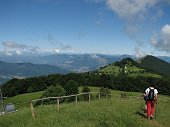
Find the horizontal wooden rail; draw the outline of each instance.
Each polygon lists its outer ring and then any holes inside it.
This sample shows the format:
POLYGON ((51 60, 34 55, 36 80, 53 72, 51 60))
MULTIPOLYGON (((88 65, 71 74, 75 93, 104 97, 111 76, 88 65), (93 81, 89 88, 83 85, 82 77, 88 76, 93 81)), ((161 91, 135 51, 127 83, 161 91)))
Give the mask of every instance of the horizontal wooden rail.
POLYGON ((51 97, 43 98, 32 100, 32 102, 43 100, 52 99, 56 99, 60 98, 58 99, 66 98, 73 97, 81 95, 91 94, 100 93, 98 92, 88 92, 84 93, 81 93, 73 95, 64 96, 56 97, 51 97))
MULTIPOLYGON (((101 92, 84 92, 86 93, 81 93, 72 95, 64 96, 56 97, 52 97, 42 98, 33 100, 32 99, 30 103, 33 120, 34 119, 36 118, 35 110, 34 112, 33 102, 46 100, 49 99, 56 99, 57 101, 57 109, 59 112, 60 106, 60 99, 64 98, 75 97, 75 101, 77 105, 77 97, 81 95, 88 95, 88 99, 89 103, 91 99, 89 98, 91 98, 90 94, 98 94, 99 100, 101 98, 101 94, 105 95, 105 96, 107 100, 108 96, 121 97, 121 96, 116 95, 116 96, 113 94, 108 94, 101 92)), ((136 98, 136 96, 127 96, 127 98, 132 97, 132 98, 136 98)), ((125 95, 127 95, 126 93, 125 95)))

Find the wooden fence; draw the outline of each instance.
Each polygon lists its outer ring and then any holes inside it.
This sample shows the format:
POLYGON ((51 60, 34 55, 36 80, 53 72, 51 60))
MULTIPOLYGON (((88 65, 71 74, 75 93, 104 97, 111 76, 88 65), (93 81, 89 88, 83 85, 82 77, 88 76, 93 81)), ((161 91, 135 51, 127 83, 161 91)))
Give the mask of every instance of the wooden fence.
MULTIPOLYGON (((88 95, 88 100, 90 103, 91 99, 91 94, 98 94, 98 99, 102 98, 101 97, 101 93, 103 96, 104 94, 107 100, 108 96, 111 96, 109 97, 114 96, 116 95, 103 93, 95 92, 87 92, 85 93, 81 93, 73 95, 64 96, 58 97, 49 97, 45 98, 37 99, 30 101, 30 105, 33 119, 37 118, 36 117, 36 114, 34 109, 33 102, 41 101, 51 99, 56 99, 57 101, 57 109, 59 112, 60 108, 60 99, 66 98, 75 97, 75 102, 77 105, 78 100, 78 98, 77 100, 78 96, 83 95, 88 95)), ((127 94, 121 94, 121 96, 117 96, 115 97, 128 98, 127 94)), ((136 99, 136 96, 135 97, 136 99)))
MULTIPOLYGON (((75 102, 77 105, 78 99, 77 100, 78 96, 83 95, 88 95, 88 100, 90 103, 91 99, 91 94, 98 94, 98 98, 100 99, 101 98, 101 94, 103 94, 105 93, 93 92, 87 92, 85 93, 81 93, 73 95, 64 96, 58 97, 49 97, 45 98, 37 99, 30 101, 30 105, 33 119, 34 119, 36 118, 36 114, 34 109, 33 102, 41 101, 51 99, 56 99, 57 101, 57 109, 59 112, 60 108, 60 99, 66 98, 75 97, 75 102)), ((106 99, 108 95, 108 94, 105 94, 106 95, 106 99)))

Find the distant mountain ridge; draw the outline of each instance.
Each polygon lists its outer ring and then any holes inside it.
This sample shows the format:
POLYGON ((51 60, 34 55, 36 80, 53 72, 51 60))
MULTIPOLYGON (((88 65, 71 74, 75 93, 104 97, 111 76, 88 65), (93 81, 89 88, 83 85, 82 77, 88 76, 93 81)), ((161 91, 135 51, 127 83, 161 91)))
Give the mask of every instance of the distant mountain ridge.
MULTIPOLYGON (((71 72, 86 72, 90 71, 95 70, 101 67, 109 64, 122 59, 123 58, 130 55, 115 55, 95 54, 52 54, 54 55, 36 56, 38 55, 32 56, 16 56, 18 55, 8 56, 0 55, 0 60, 5 62, 0 62, 1 69, 0 71, 3 73, 0 73, 0 83, 6 82, 7 81, 14 77, 21 78, 40 75, 39 73, 43 74, 56 73, 62 73, 69 70, 71 72), (37 72, 33 72, 41 65, 49 65, 53 66, 53 68, 55 69, 50 69, 50 72, 48 73, 43 73, 47 71, 42 68, 40 73, 38 69, 37 72), (54 68, 55 67, 57 67, 57 69, 62 69, 62 71, 53 72, 56 68, 54 68), (31 71, 31 65, 36 65, 34 64, 38 64, 39 66, 35 66, 32 68, 35 68, 31 71), (22 66, 26 65, 29 67, 24 67, 22 66), (26 68, 30 70, 28 70, 26 72, 26 68), (41 71, 44 70, 44 72, 41 71)), ((48 68, 50 67, 46 67, 44 68, 48 68)))
POLYGON ((47 65, 27 63, 9 63, 0 61, 0 78, 1 83, 12 78, 21 78, 37 76, 43 75, 54 74, 65 74, 70 72, 70 71, 63 69, 60 68, 55 66, 47 65))
MULTIPOLYGON (((122 60, 124 58, 131 58, 135 60, 137 60, 137 58, 133 55, 121 54, 123 55, 117 54, 110 55, 104 54, 95 53, 89 54, 71 54, 63 53, 59 54, 43 55, 26 55, 28 56, 18 55, 8 56, 0 54, 0 61, 2 61, 12 63, 23 63, 27 62, 35 64, 45 64, 59 67, 65 69, 70 70, 76 72, 85 72, 97 69, 103 66, 105 66, 114 62, 122 60)), ((161 56, 157 57, 160 58, 168 62, 170 62, 170 57, 166 57, 161 56)))
MULTIPOLYGON (((67 70, 65 71, 68 72, 68 70, 72 72, 84 72, 93 71, 95 70, 113 63, 117 61, 120 61, 125 58, 131 58, 134 60, 138 60, 135 56, 131 55, 124 54, 122 55, 116 54, 118 55, 97 54, 99 53, 89 54, 63 54, 42 55, 28 56, 20 56, 16 55, 10 56, 0 55, 0 61, 8 62, 7 66, 10 63, 20 63, 20 68, 22 65, 22 63, 29 65, 27 66, 36 64, 41 65, 46 65, 53 66, 53 68, 56 67, 59 69, 67 70)), ((5 73, 5 75, 0 73, 0 82, 4 82, 12 78, 13 77, 23 78, 24 77, 23 74, 26 75, 33 76, 38 75, 40 74, 36 74, 39 72, 32 73, 33 74, 29 73, 25 74, 27 72, 21 72, 22 69, 21 68, 17 70, 13 71, 15 70, 13 69, 17 67, 10 67, 8 68, 2 66, 6 66, 1 63, 1 69, 5 68, 4 72, 2 73, 5 73), (9 68, 14 72, 15 72, 14 75, 7 71, 10 71, 9 68), (7 74, 10 73, 9 75, 7 74)), ((157 58, 161 58, 168 61, 169 59, 170 61, 170 57, 166 57, 160 56, 157 58)), ((55 69, 51 69, 50 73, 51 72, 53 73, 53 71, 51 70, 55 70, 55 69)), ((44 72, 40 72, 39 73, 43 73, 44 72)), ((34 71, 35 69, 31 70, 34 71)), ((38 67, 39 66, 35 67, 38 68, 38 67)))
POLYGON ((11 63, 22 63, 29 62, 35 64, 46 64, 55 66, 60 67, 64 69, 70 70, 76 72, 85 72, 89 71, 94 70, 101 67, 114 62, 120 60, 126 56, 128 55, 115 55, 97 54, 52 54, 54 55, 36 56, 0 56, 0 60, 3 61, 11 63))

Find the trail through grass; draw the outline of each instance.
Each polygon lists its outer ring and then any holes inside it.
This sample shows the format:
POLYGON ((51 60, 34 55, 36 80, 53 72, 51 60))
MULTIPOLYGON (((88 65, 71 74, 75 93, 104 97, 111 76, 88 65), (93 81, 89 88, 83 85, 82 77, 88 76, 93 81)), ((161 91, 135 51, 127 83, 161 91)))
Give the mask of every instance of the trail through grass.
POLYGON ((65 104, 61 104, 60 111, 57 111, 57 105, 42 105, 35 108, 35 111, 38 117, 34 120, 32 119, 30 107, 21 108, 18 112, 10 114, 5 115, 0 117, 0 127, 148 127, 146 126, 153 127, 158 127, 156 126, 165 127, 170 127, 170 120, 169 122, 170 115, 170 108, 169 106, 170 102, 170 98, 166 96, 160 96, 157 107, 157 119, 153 121, 149 121, 143 117, 144 114, 142 110, 144 107, 144 101, 139 99, 140 93, 127 93, 129 96, 129 98, 120 98, 121 91, 111 91, 116 96, 112 96, 112 98, 108 99, 94 100, 90 102, 80 102, 76 104, 74 103, 65 104))
POLYGON ((61 105, 61 109, 58 113, 56 105, 40 106, 34 109, 36 110, 37 116, 36 120, 33 120, 29 108, 22 109, 21 111, 3 116, 2 120, 4 121, 4 125, 2 125, 3 127, 7 126, 16 127, 39 127, 43 126, 50 127, 54 127, 58 126, 65 127, 91 127, 100 126, 102 125, 122 127, 123 126, 144 126, 146 125, 141 122, 136 120, 137 115, 135 115, 135 111, 131 110, 131 106, 126 104, 129 103, 125 100, 113 99, 108 100, 103 100, 90 102, 81 102, 76 105, 77 104, 65 104, 61 105), (129 113, 129 110, 133 111, 129 113), (8 123, 7 121, 3 120, 8 120, 8 123))

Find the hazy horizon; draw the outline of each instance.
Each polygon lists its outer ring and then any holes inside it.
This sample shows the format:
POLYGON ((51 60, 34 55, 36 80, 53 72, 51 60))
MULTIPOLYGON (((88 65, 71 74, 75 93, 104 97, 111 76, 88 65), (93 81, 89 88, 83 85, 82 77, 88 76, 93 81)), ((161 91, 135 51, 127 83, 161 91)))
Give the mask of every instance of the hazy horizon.
POLYGON ((162 56, 170 56, 170 18, 169 14, 170 10, 170 4, 169 0, 103 0, 47 0, 0 0, 0 54, 11 55, 19 55, 30 54, 34 55, 39 54, 56 54, 60 53, 85 54, 93 53, 106 54, 126 54, 133 55, 140 57, 147 55, 162 56))

